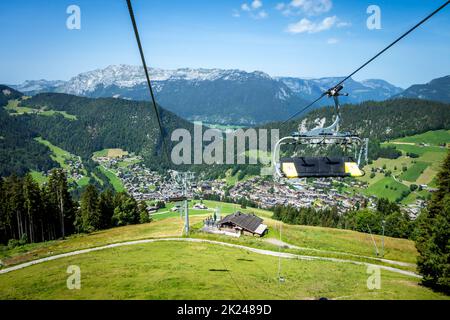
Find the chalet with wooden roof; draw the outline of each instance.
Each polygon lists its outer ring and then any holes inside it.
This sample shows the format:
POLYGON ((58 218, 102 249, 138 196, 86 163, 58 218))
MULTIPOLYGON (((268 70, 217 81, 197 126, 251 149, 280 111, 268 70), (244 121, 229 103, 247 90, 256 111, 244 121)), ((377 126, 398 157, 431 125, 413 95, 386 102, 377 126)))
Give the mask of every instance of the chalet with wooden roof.
POLYGON ((231 231, 237 233, 254 235, 263 236, 268 230, 267 225, 263 224, 263 221, 264 220, 253 214, 246 214, 239 211, 235 213, 227 216, 217 222, 217 226, 220 230, 227 231, 231 231))

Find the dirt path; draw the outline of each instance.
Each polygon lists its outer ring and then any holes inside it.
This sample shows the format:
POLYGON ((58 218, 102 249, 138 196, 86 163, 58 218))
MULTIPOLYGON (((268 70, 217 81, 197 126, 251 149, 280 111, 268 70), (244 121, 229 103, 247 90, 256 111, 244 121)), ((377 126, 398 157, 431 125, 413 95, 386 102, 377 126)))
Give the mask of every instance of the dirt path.
POLYGON ((415 143, 407 142, 390 142, 391 144, 404 145, 415 145, 415 143))
POLYGON ((344 252, 324 250, 305 247, 301 247, 289 244, 285 242, 278 239, 273 238, 269 238, 264 240, 271 244, 279 246, 284 246, 291 249, 320 252, 323 253, 327 253, 343 255, 361 258, 374 260, 376 261, 383 262, 395 265, 407 267, 415 267, 415 264, 397 261, 381 258, 372 257, 368 256, 353 254, 344 252))
POLYGON ((381 269, 417 278, 421 278, 421 276, 413 272, 403 270, 391 267, 368 263, 350 260, 334 258, 303 255, 300 255, 254 248, 235 244, 204 239, 188 238, 162 238, 158 239, 151 239, 132 241, 107 245, 89 249, 79 250, 67 253, 52 256, 35 260, 0 270, 0 274, 5 274, 13 271, 22 269, 36 264, 82 254, 112 248, 141 244, 168 241, 175 241, 201 243, 206 243, 236 248, 259 254, 290 259, 329 261, 339 263, 349 263, 366 266, 376 266, 381 269))

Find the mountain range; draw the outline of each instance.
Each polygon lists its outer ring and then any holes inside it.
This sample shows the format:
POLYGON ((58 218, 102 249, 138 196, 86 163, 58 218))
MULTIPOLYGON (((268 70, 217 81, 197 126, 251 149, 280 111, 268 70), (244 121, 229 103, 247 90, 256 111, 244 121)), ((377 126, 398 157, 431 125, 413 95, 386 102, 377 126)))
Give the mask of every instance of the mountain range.
MULTIPOLYGON (((248 72, 240 70, 206 69, 196 69, 184 68, 173 70, 151 69, 149 71, 158 103, 168 110, 190 121, 229 125, 257 125, 267 122, 284 120, 340 81, 343 77, 331 77, 315 79, 307 79, 291 77, 272 77, 261 71, 248 72)), ((44 92, 63 93, 93 98, 110 97, 132 100, 148 100, 149 96, 142 67, 126 65, 112 65, 103 69, 99 69, 79 74, 67 81, 31 80, 11 87, 27 95, 33 95, 44 92)), ((366 101, 383 101, 393 97, 405 97, 429 99, 448 102, 449 89, 445 85, 440 89, 442 82, 448 83, 449 76, 442 81, 433 81, 426 85, 426 93, 415 86, 405 90, 380 79, 372 79, 361 81, 350 79, 346 81, 344 92, 350 93, 348 97, 342 97, 342 103, 358 103, 366 101)), ((327 99, 323 99, 315 106, 319 107, 332 103, 327 99)))
POLYGON ((425 84, 420 84, 414 85, 410 87, 395 97, 402 98, 417 98, 421 99, 428 100, 438 101, 446 103, 450 103, 450 75, 435 79, 425 84))
MULTIPOLYGON (((342 103, 358 103, 371 100, 376 101, 382 101, 387 99, 402 92, 403 89, 395 86, 386 81, 377 79, 364 80, 359 82, 350 78, 345 83, 345 92, 349 94, 349 96, 340 98, 342 103)), ((278 80, 286 84, 292 91, 306 100, 313 101, 325 91, 331 88, 341 81, 345 77, 331 77, 315 79, 306 79, 287 77, 279 77, 278 80)), ((325 105, 330 103, 326 100, 321 100, 317 105, 325 105)))
MULTIPOLYGON (((57 165, 51 155, 50 149, 35 140, 39 136, 58 147, 80 157, 88 171, 92 173, 92 181, 101 175, 91 159, 92 153, 108 148, 120 148, 143 156, 145 164, 152 169, 160 169, 167 166, 162 147, 162 142, 154 112, 146 102, 111 98, 91 98, 61 93, 39 93, 30 98, 11 88, 0 85, 0 176, 16 173, 21 175, 30 170, 45 171, 57 165)), ((372 159, 376 159, 376 153, 379 148, 379 141, 383 141, 433 130, 450 129, 450 104, 414 99, 397 98, 379 102, 369 101, 360 104, 342 105, 342 129, 357 133, 364 137, 370 137, 371 143, 369 154, 372 159)), ((321 123, 330 123, 332 116, 332 108, 319 108, 298 119, 286 123, 276 122, 265 124, 263 128, 279 128, 281 137, 296 130, 298 125, 305 128, 311 128, 321 123)), ((172 144, 170 140, 171 133, 176 129, 183 128, 193 132, 192 123, 160 107, 165 142, 170 148, 172 144)), ((189 170, 197 170, 210 177, 224 176, 225 172, 232 167, 216 165, 217 166, 190 166, 189 170)), ((243 170, 255 170, 254 175, 259 171, 257 166, 242 166, 243 170)))

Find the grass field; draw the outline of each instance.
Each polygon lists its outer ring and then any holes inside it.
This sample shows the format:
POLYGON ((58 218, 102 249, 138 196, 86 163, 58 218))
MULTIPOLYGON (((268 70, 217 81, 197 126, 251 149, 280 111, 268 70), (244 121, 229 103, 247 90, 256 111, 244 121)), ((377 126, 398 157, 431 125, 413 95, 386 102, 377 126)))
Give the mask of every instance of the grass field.
POLYGON ((277 281, 278 265, 278 258, 260 255, 237 249, 207 244, 191 244, 172 242, 145 244, 104 250, 44 263, 6 274, 1 275, 0 298, 5 299, 316 299, 323 297, 334 299, 441 299, 445 297, 420 286, 416 279, 383 270, 381 274, 382 283, 380 290, 369 290, 366 285, 368 276, 366 267, 349 264, 339 264, 321 261, 281 260, 282 274, 286 280, 283 284, 277 281), (81 290, 67 290, 66 283, 68 275, 66 271, 69 265, 79 266, 81 271, 81 290))
POLYGON ((108 149, 102 149, 104 150, 97 151, 93 153, 93 157, 106 157, 108 154, 108 149))
POLYGON ((67 168, 66 160, 70 160, 76 157, 65 150, 64 150, 54 145, 50 142, 40 137, 36 137, 35 140, 44 145, 48 147, 52 152, 51 158, 55 161, 63 168, 67 168))
MULTIPOLYGON (((402 156, 396 159, 388 159, 380 158, 364 168, 367 174, 359 180, 369 183, 368 188, 363 191, 366 195, 374 195, 380 198, 385 197, 391 200, 398 199, 403 191, 407 190, 411 184, 424 185, 431 187, 435 187, 435 177, 449 149, 440 145, 450 143, 450 131, 446 130, 438 130, 436 131, 431 131, 421 134, 398 139, 382 144, 384 146, 393 146, 402 152, 402 156), (382 172, 376 172, 375 176, 371 177, 372 168, 379 170, 384 167, 386 171, 391 171, 393 176, 397 178, 397 181, 390 177, 386 177, 382 172), (413 153, 418 155, 418 158, 407 157, 407 153, 413 153), (407 167, 406 171, 403 171, 403 167, 407 167)), ((408 197, 402 200, 403 205, 412 203, 419 197, 425 198, 429 195, 428 191, 417 191, 411 193, 408 197)))
MULTIPOLYGON (((27 245, 21 248, 0 252, 0 257, 6 265, 15 264, 33 259, 47 256, 50 252, 55 254, 112 243, 149 238, 181 236, 184 220, 180 218, 180 212, 169 212, 153 216, 155 222, 148 224, 115 228, 81 236, 75 236, 67 240, 27 245)), ((368 234, 345 230, 326 228, 283 224, 282 240, 290 244, 305 248, 325 250, 374 257, 374 249, 371 238, 368 234)), ((190 223, 194 229, 199 228, 203 219, 211 214, 215 208, 220 208, 221 217, 239 210, 248 213, 254 213, 262 217, 270 229, 269 237, 279 238, 279 228, 280 222, 271 219, 272 213, 266 210, 251 208, 242 209, 237 205, 212 201, 203 201, 209 210, 190 210, 190 223)), ((417 252, 412 241, 385 237, 385 258, 401 261, 415 263, 417 252)), ((244 237, 238 243, 278 250, 278 247, 266 244, 260 238, 244 237)), ((227 237, 217 237, 213 235, 211 239, 218 239, 228 241, 236 241, 227 237)), ((159 213, 168 211, 174 204, 168 204, 166 208, 160 209, 159 213)), ((382 238, 375 235, 375 240, 380 246, 382 238)))
POLYGON ((33 109, 25 107, 19 107, 20 100, 9 100, 7 105, 4 108, 8 111, 9 111, 11 115, 20 115, 33 112, 33 109))
POLYGON ((416 182, 416 181, 424 172, 427 168, 428 168, 429 164, 425 162, 416 162, 403 173, 400 176, 401 179, 406 180, 410 182, 416 182))
POLYGON ((407 191, 410 189, 403 184, 399 182, 395 181, 393 177, 384 177, 368 187, 364 192, 365 194, 370 195, 375 195, 380 198, 386 198, 390 200, 390 201, 394 201, 401 196, 403 191, 407 191))
POLYGON ((429 192, 425 190, 420 190, 422 191, 418 191, 410 193, 405 199, 403 199, 401 203, 406 205, 409 204, 413 203, 418 199, 427 199, 430 195, 430 193, 429 192))
POLYGON ((128 152, 123 150, 124 149, 116 148, 111 148, 109 149, 105 149, 95 152, 94 151, 93 157, 102 157, 115 158, 119 158, 128 155, 128 152))
MULTIPOLYGON (((308 226, 290 225, 282 223, 282 240, 290 244, 305 248, 347 253, 364 256, 375 257, 373 243, 369 234, 339 229, 308 226)), ((409 240, 385 237, 385 258, 400 261, 411 263, 415 263, 417 254, 414 243, 409 240)), ((209 208, 220 208, 222 215, 230 214, 238 210, 247 213, 254 213, 263 218, 265 224, 269 225, 270 231, 269 237, 279 238, 280 221, 271 219, 272 212, 266 210, 251 208, 242 209, 237 205, 212 201, 202 201, 209 208)), ((375 242, 381 247, 381 236, 374 235, 375 242)), ((221 237, 222 240, 227 238, 221 237)))
POLYGON ((124 168, 132 165, 135 164, 142 162, 142 160, 136 159, 128 158, 122 161, 119 161, 117 164, 118 167, 120 167, 124 168))
POLYGON ((33 179, 41 185, 48 181, 48 179, 43 173, 32 170, 30 173, 33 179))
MULTIPOLYGON (((6 265, 10 265, 46 256, 51 252, 55 254, 129 240, 136 240, 148 238, 176 236, 181 236, 184 220, 180 218, 180 212, 169 212, 153 216, 155 221, 149 224, 123 227, 106 230, 83 236, 77 236, 64 241, 55 241, 46 243, 27 245, 21 248, 0 252, 0 257, 6 265)), ((309 249, 331 251, 371 257, 375 257, 372 241, 368 234, 345 230, 305 226, 299 226, 283 224, 282 240, 290 244, 309 249)), ((194 230, 201 227, 201 221, 212 213, 215 208, 219 208, 222 216, 232 213, 238 210, 248 213, 252 212, 262 217, 270 230, 269 237, 279 238, 279 228, 280 222, 271 219, 272 213, 265 210, 251 208, 243 209, 233 204, 210 201, 202 201, 208 206, 208 210, 190 210, 190 223, 194 230)), ((415 263, 417 252, 412 241, 385 237, 385 258, 404 262, 415 263)), ((210 235, 206 238, 219 240, 274 250, 278 250, 278 247, 266 243, 259 238, 245 237, 238 240, 223 236, 210 235)), ((174 204, 168 204, 166 208, 160 209, 160 212, 167 212, 174 204)), ((374 235, 375 240, 381 247, 381 237, 374 235)))
POLYGON ((65 118, 69 120, 77 120, 77 117, 74 115, 68 114, 68 113, 64 111, 51 110, 47 110, 45 111, 39 111, 38 113, 39 115, 48 116, 52 116, 58 114, 62 115, 65 118))
POLYGON ((100 170, 103 174, 105 174, 116 191, 119 192, 125 191, 125 189, 121 181, 116 175, 116 174, 102 166, 98 166, 100 170))
POLYGON ((65 118, 69 120, 77 120, 77 117, 68 113, 64 111, 54 110, 50 110, 44 107, 45 108, 37 109, 31 108, 29 107, 19 106, 20 100, 10 100, 5 108, 12 115, 35 114, 43 116, 53 116, 57 114, 61 115, 65 118))
MULTIPOLYGON (((0 275, 0 299, 205 299, 315 299, 323 296, 336 299, 444 299, 445 297, 420 286, 417 279, 382 270, 382 286, 380 290, 368 290, 366 284, 367 276, 366 267, 347 263, 338 263, 326 261, 281 260, 282 274, 287 280, 283 283, 277 282, 278 258, 251 253, 243 250, 208 244, 169 242, 135 245, 99 251, 43 263, 6 274, 0 275), (82 290, 68 290, 65 285, 67 277, 66 269, 70 265, 80 266, 82 274, 82 290), (239 290, 231 279, 230 273, 239 285, 239 290)), ((195 231, 209 212, 195 213, 191 215, 192 236, 234 243, 269 250, 351 259, 357 261, 374 262, 367 259, 344 255, 349 254, 374 257, 372 240, 368 234, 344 230, 282 224, 282 241, 304 248, 300 250, 281 248, 266 242, 265 238, 243 237, 237 239, 221 236, 201 234, 195 231)), ((0 257, 6 266, 61 253, 126 241, 153 238, 178 237, 182 235, 183 221, 176 213, 176 217, 165 216, 161 219, 148 224, 120 227, 84 235, 73 236, 67 239, 29 245, 11 250, 0 251, 0 257)), ((414 264, 417 254, 413 241, 385 237, 385 258, 414 264)), ((256 213, 262 217, 271 230, 266 238, 279 237, 280 222, 270 219, 271 212, 259 209, 248 208, 241 211, 256 213)), ((236 205, 204 200, 209 209, 219 207, 223 216, 237 209, 236 205)), ((375 235, 375 240, 379 245, 382 239, 375 235)))
MULTIPOLYGON (((113 243, 150 238, 173 237, 180 236, 182 231, 184 221, 178 218, 169 218, 162 221, 158 221, 147 224, 119 227, 100 231, 85 235, 74 235, 69 237, 65 240, 58 240, 41 243, 29 244, 9 250, 0 250, 0 258, 5 266, 13 265, 24 262, 48 256, 82 249, 95 247, 113 243)), ((202 220, 200 217, 192 217, 191 221, 194 224, 202 220)))
POLYGON ((232 186, 236 185, 237 182, 243 182, 255 176, 250 175, 246 175, 242 178, 239 181, 238 176, 240 172, 241 171, 236 172, 235 175, 231 175, 232 171, 230 168, 226 173, 225 180, 228 186, 232 186))
POLYGON ((450 130, 437 130, 435 131, 429 131, 425 133, 413 136, 397 139, 394 141, 400 142, 404 142, 409 143, 418 144, 422 143, 431 145, 438 146, 442 144, 446 144, 450 142, 450 130))
MULTIPOLYGON (((81 161, 78 157, 65 150, 54 145, 50 142, 46 140, 41 137, 37 137, 35 140, 44 145, 48 147, 52 152, 51 158, 59 164, 61 168, 65 169, 69 171, 71 169, 67 161, 81 161)), ((82 170, 84 176, 76 181, 70 177, 69 177, 68 181, 71 182, 73 181, 77 183, 78 186, 83 187, 89 184, 90 179, 87 175, 87 173, 85 169, 82 170)), ((32 172, 33 177, 39 182, 41 183, 46 181, 46 177, 42 173, 32 172)))
POLYGON ((407 153, 414 153, 420 156, 421 156, 428 152, 435 153, 446 152, 446 149, 441 147, 435 146, 424 146, 405 144, 397 144, 390 142, 392 143, 383 143, 383 146, 394 146, 398 149, 402 151, 406 154, 407 153))

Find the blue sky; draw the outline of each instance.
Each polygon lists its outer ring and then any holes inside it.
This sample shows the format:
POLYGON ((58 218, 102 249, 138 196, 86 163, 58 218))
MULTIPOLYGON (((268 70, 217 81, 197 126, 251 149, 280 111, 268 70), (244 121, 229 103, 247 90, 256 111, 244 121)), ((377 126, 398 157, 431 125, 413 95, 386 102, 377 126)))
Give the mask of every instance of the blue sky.
MULTIPOLYGON (((274 76, 320 77, 346 75, 392 40, 446 1, 440 0, 256 0, 133 0, 145 52, 150 66, 170 69, 179 67, 232 68, 249 71, 260 70, 274 76), (381 30, 369 30, 365 24, 369 15, 366 11, 369 5, 378 5, 381 10, 381 30)), ((79 73, 114 64, 140 64, 125 0, 17 0, 0 2, 0 29, 2 33, 2 46, 0 52, 0 83, 14 84, 30 79, 66 80, 79 73), (81 30, 66 29, 67 7, 74 4, 81 8, 81 30)), ((450 6, 357 75, 355 79, 381 78, 403 87, 416 83, 424 83, 434 78, 450 74, 450 6)))

